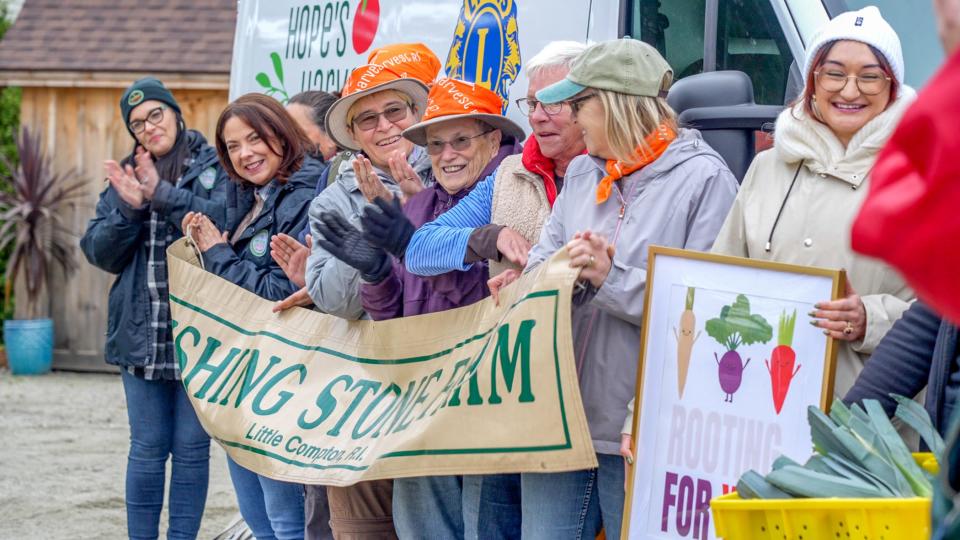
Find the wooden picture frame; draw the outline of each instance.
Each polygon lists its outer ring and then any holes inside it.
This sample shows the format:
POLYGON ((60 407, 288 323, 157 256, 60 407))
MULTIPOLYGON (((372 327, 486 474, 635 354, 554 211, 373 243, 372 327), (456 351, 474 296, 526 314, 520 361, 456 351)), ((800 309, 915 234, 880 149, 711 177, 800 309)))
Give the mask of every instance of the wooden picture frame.
POLYGON ((828 410, 832 395, 838 343, 807 322, 814 302, 840 298, 845 294, 845 274, 840 271, 654 246, 649 251, 633 424, 633 466, 629 468, 621 538, 648 540, 670 538, 715 539, 709 500, 733 490, 741 473, 752 468, 767 473, 773 460, 782 453, 804 462, 813 449, 806 417, 809 404, 828 410))

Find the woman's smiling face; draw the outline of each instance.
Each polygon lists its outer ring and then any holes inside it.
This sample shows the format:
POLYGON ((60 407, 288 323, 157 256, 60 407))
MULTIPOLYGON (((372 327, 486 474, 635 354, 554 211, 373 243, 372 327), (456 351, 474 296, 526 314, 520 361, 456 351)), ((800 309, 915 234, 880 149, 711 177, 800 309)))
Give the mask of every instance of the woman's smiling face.
POLYGON ((865 125, 884 111, 890 103, 890 86, 879 60, 867 44, 855 41, 845 40, 834 43, 821 65, 816 68, 818 74, 814 94, 815 99, 814 108, 820 119, 845 145, 865 125), (883 91, 875 95, 868 95, 863 93, 855 76, 870 79, 878 76, 886 83, 883 91), (834 90, 828 78, 837 79, 848 76, 844 87, 834 90))
POLYGON ((401 136, 403 131, 417 122, 416 112, 404 98, 405 96, 394 90, 385 90, 361 98, 349 109, 350 124, 348 128, 354 140, 374 166, 382 170, 388 171, 388 160, 397 150, 409 156, 414 144, 401 136), (375 118, 376 124, 371 127, 361 126, 365 119, 369 122, 369 118, 375 118), (401 118, 393 120, 387 118, 402 115, 401 118))
POLYGON ((471 186, 480 179, 479 175, 494 156, 498 148, 501 135, 498 131, 472 118, 448 120, 426 127, 426 142, 435 178, 442 188, 451 195, 471 186), (453 144, 466 147, 460 149, 454 149, 453 144))
POLYGON ((280 155, 274 151, 277 141, 265 141, 251 126, 235 115, 226 121, 223 128, 223 138, 232 164, 237 173, 244 179, 258 186, 263 186, 269 183, 275 176, 280 166, 282 159, 280 155))

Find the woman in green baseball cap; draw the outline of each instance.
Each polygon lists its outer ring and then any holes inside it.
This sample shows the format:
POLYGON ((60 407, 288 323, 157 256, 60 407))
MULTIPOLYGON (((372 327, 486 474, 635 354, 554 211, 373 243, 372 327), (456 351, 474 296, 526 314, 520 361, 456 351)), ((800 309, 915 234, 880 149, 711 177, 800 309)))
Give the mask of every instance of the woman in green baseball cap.
MULTIPOLYGON (((634 396, 646 274, 648 245, 657 245, 708 251, 737 193, 737 181, 720 156, 707 145, 696 130, 681 129, 664 98, 672 78, 672 70, 655 48, 634 39, 621 39, 591 45, 574 61, 566 78, 535 94, 542 103, 565 103, 583 132, 588 155, 577 157, 568 165, 565 187, 556 200, 553 210, 528 258, 527 271, 550 258, 555 251, 566 249, 572 266, 581 268, 573 308, 574 347, 581 392, 599 465, 597 469, 561 473, 521 475, 523 539, 592 538, 603 528, 608 539, 620 538, 624 501, 625 457, 632 455, 628 444, 622 453, 622 431, 630 432, 627 406, 634 396)), ((492 292, 511 279, 510 270, 490 281, 492 292)))

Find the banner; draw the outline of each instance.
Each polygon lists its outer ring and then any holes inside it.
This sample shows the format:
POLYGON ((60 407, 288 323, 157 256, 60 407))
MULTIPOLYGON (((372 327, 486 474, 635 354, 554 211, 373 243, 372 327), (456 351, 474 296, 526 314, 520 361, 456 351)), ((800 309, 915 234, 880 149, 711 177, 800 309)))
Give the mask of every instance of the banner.
POLYGON ((300 308, 273 315, 272 303, 201 269, 191 247, 182 239, 167 250, 175 351, 185 387, 205 429, 239 465, 274 479, 310 484, 349 485, 362 480, 416 476, 521 472, 557 472, 593 468, 597 465, 580 397, 573 359, 570 319, 571 289, 576 275, 563 252, 504 291, 499 308, 489 299, 457 310, 387 321, 350 321, 300 308))

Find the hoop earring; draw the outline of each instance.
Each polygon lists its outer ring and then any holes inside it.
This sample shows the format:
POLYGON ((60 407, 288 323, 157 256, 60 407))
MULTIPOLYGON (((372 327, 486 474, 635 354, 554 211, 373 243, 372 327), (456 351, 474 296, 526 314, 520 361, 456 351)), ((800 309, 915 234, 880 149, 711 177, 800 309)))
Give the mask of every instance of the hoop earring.
POLYGON ((826 121, 824 120, 817 104, 815 95, 811 97, 811 107, 817 120, 823 123, 826 121))

